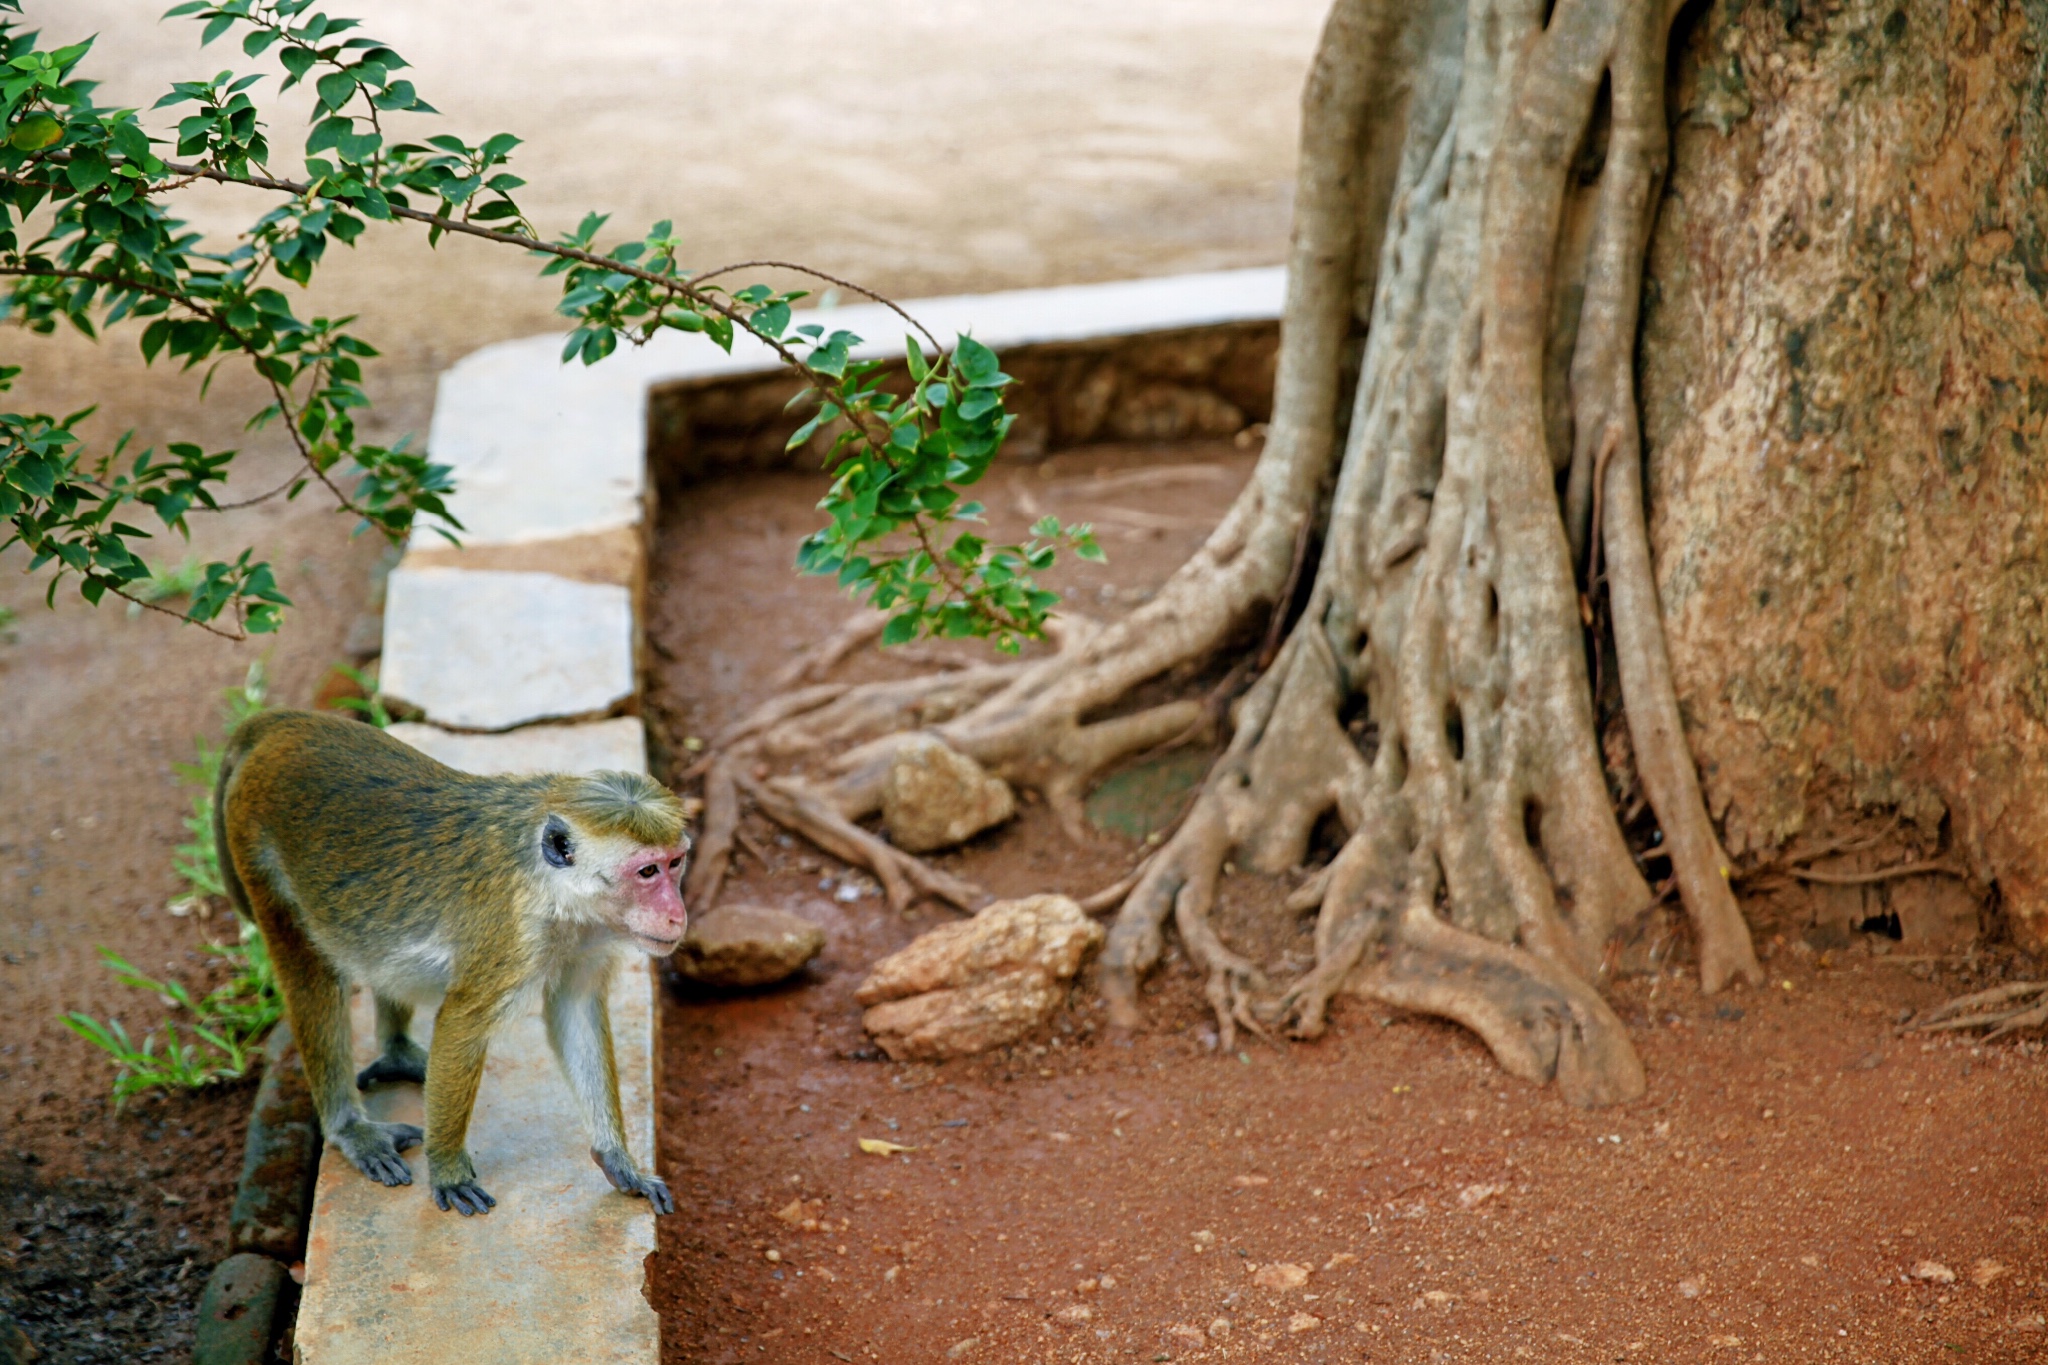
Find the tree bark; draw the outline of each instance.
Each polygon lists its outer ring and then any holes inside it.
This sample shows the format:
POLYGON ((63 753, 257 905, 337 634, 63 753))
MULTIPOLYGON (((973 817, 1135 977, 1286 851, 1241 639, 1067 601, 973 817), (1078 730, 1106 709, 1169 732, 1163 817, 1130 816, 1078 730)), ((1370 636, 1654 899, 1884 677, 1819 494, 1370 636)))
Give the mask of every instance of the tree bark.
POLYGON ((1872 879, 1814 896, 1791 888, 1766 912, 1783 919, 1888 924, 1909 937, 1938 935, 1943 916, 1974 930, 1977 904, 1994 893, 2016 941, 2038 952, 2048 944, 2048 437, 2048 5, 1985 0, 1765 8, 1717 0, 1690 25, 1673 96, 1677 167, 1651 246, 1640 353, 1656 583, 1670 633, 1673 681, 1710 800, 1741 870, 1869 830, 1864 869, 1932 862, 1968 875, 1872 879))

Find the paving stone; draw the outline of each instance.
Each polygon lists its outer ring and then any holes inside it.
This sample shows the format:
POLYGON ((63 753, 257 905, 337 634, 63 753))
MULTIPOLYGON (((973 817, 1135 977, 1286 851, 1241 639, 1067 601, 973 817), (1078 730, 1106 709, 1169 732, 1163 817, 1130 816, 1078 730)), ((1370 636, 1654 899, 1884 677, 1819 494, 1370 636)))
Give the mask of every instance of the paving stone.
POLYGON ((646 772, 646 742, 643 722, 635 716, 579 724, 530 726, 493 735, 451 732, 426 724, 403 722, 390 726, 388 733, 452 768, 480 775, 611 770, 646 772))
MULTIPOLYGON (((646 1202, 614 1192, 589 1158, 587 1134, 552 1056, 537 1007, 501 1029, 491 1046, 468 1140, 483 1186, 500 1202, 489 1214, 466 1219, 433 1207, 421 1150, 407 1152, 416 1183, 389 1189, 364 1178, 330 1147, 322 1162, 306 1259, 306 1284, 295 1335, 298 1365, 449 1365, 471 1361, 496 1365, 653 1365, 658 1359, 658 1319, 642 1294, 644 1258, 655 1248, 654 1218, 646 1202)), ((653 1152, 652 985, 645 957, 627 957, 609 999, 629 1147, 645 1162, 653 1152)), ((421 1088, 390 1084, 364 1095, 372 1118, 421 1124, 421 1088)), ((375 1054, 373 1008, 367 993, 358 993, 353 1010, 358 1065, 368 1064, 375 1054)), ((429 1022, 415 1026, 422 1043, 432 1035, 429 1022)))
POLYGON ((495 731, 543 720, 602 714, 635 693, 635 637, 630 592, 626 587, 572 581, 552 574, 399 567, 389 577, 380 688, 385 695, 423 711, 427 721, 456 729, 495 731))
POLYGON ((437 461, 451 466, 457 489, 448 505, 466 529, 460 534, 465 545, 499 544, 593 533, 640 523, 646 498, 644 408, 644 382, 631 366, 609 362, 595 367, 560 363, 560 337, 541 337, 487 347, 464 358, 440 377, 428 445, 437 461))

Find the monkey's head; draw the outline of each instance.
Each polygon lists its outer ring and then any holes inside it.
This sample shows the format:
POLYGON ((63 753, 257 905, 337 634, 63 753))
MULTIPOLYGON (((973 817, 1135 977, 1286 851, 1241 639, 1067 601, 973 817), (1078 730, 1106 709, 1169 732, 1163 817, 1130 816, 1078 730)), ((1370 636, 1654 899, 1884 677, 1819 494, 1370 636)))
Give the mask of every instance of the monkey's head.
POLYGON ((650 955, 666 956, 680 944, 687 926, 687 915, 678 884, 688 851, 682 804, 673 794, 646 776, 616 770, 561 779, 551 788, 535 838, 544 880, 556 891, 555 903, 564 914, 576 919, 607 924, 650 955))

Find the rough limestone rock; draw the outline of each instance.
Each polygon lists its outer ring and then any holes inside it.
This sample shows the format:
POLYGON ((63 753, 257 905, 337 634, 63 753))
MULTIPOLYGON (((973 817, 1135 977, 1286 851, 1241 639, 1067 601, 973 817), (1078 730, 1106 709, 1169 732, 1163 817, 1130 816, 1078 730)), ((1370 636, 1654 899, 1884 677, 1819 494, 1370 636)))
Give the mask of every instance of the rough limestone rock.
POLYGON ((953 846, 1012 816, 1016 804, 1008 783, 987 773, 976 761, 954 751, 934 736, 918 735, 899 748, 886 779, 882 799, 883 820, 892 843, 908 852, 924 852, 953 846))
POLYGON ((818 926, 795 914, 770 907, 737 904, 718 907, 692 920, 685 938, 671 961, 676 970, 688 979, 709 985, 747 987, 771 984, 793 975, 822 950, 826 938, 818 926))
POLYGON ((1068 983, 1091 951, 1102 943, 1105 931, 1066 896, 1042 895, 990 905, 972 919, 951 923, 923 935, 876 966, 855 997, 866 1009, 862 1024, 893 1060, 935 1060, 978 1053, 1013 1041, 1046 1022, 1063 1001, 1068 983))

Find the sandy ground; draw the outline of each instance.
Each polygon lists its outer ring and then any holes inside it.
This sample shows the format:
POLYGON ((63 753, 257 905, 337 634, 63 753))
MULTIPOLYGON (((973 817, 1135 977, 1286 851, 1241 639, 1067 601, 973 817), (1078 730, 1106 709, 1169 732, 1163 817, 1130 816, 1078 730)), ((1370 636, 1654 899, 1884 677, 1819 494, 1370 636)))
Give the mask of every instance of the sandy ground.
MULTIPOLYGON (((626 232, 671 217, 707 264, 761 257, 800 259, 906 297, 1274 263, 1283 256, 1293 172, 1297 97, 1323 0, 963 3, 958 0, 876 0, 834 5, 777 0, 469 5, 378 1, 338 6, 411 59, 419 88, 465 133, 517 132, 527 208, 550 232, 607 209, 626 232)), ((219 693, 268 649, 279 701, 306 702, 358 610, 376 548, 310 498, 202 526, 191 552, 209 556, 251 543, 272 560, 299 608, 273 643, 234 647, 157 618, 89 611, 73 597, 46 613, 18 550, 0 553, 0 603, 21 613, 10 643, 0 643, 0 862, 0 1180, 24 1211, 0 1232, 0 1288, 42 1295, 63 1339, 36 1327, 50 1360, 131 1359, 143 1342, 177 1355, 180 1299, 219 1251, 247 1096, 107 1111, 102 1063, 53 1021, 69 1007, 120 1015, 138 1032, 162 1017, 156 1002, 109 986, 92 948, 111 944, 147 969, 203 980, 202 943, 225 928, 163 915, 186 797, 169 771, 215 723, 219 693), (103 1251, 120 1237, 157 1280, 99 1274, 103 1251)), ((308 310, 353 314, 386 357, 370 371, 373 438, 425 431, 436 371, 477 346, 553 327, 552 291, 520 256, 455 241, 431 255, 420 238, 398 234, 334 256, 308 310)), ((143 441, 189 438, 255 455, 241 488, 258 489, 284 469, 276 437, 243 435, 253 387, 225 370, 202 406, 195 377, 142 367, 129 332, 101 344, 0 332, 0 360, 29 366, 10 401, 29 411, 101 406, 88 431, 101 442, 132 426, 143 441)), ((164 0, 30 0, 27 17, 56 43, 98 33, 93 63, 108 101, 148 105, 172 80, 210 75, 239 54, 197 47, 197 25, 156 21, 164 0)), ((220 189, 194 195, 185 211, 208 234, 227 234, 261 210, 248 196, 220 189)), ((288 101, 273 125, 279 147, 292 146, 304 109, 288 101)))

